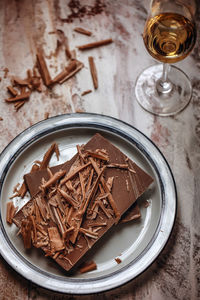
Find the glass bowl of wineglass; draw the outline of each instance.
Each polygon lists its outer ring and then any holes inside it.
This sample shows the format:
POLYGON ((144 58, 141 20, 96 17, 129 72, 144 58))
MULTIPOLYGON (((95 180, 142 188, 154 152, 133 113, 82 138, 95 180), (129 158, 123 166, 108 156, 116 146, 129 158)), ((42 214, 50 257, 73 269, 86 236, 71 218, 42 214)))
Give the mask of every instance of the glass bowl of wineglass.
POLYGON ((180 69, 172 65, 172 64, 180 61, 187 57, 194 47, 196 39, 196 28, 194 20, 195 8, 195 3, 191 0, 152 0, 150 6, 150 12, 145 25, 143 36, 144 43, 147 50, 153 58, 163 63, 151 66, 143 71, 138 77, 136 83, 135 92, 137 100, 142 107, 155 115, 166 116, 174 115, 184 109, 190 101, 192 94, 192 85, 187 75, 180 69))

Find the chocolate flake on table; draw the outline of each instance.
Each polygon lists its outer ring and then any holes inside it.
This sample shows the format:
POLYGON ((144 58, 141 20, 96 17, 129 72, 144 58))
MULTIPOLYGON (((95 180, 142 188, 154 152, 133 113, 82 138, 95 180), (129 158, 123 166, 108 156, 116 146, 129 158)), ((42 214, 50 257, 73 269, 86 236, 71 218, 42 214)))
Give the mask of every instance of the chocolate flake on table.
POLYGON ((81 96, 84 96, 92 92, 93 91, 89 89, 84 91, 81 93, 81 96))
MULTIPOLYGON (((42 93, 45 87, 51 89, 53 84, 62 84, 73 76, 78 72, 84 67, 83 63, 76 59, 76 51, 69 48, 68 41, 61 29, 56 29, 58 30, 48 33, 51 34, 58 34, 57 45, 55 52, 50 54, 49 56, 45 55, 45 54, 42 48, 37 48, 36 59, 36 63, 32 70, 30 69, 27 70, 27 77, 24 79, 14 75, 11 81, 12 84, 7 87, 8 92, 13 96, 4 100, 9 104, 13 103, 16 110, 17 111, 29 100, 32 92, 35 91, 42 93), (66 56, 69 61, 68 65, 58 74, 52 79, 47 65, 46 58, 50 58, 53 56, 57 57, 60 50, 64 45, 66 56)), ((112 43, 114 41, 110 38, 108 39, 102 40, 79 46, 78 47, 79 50, 85 50, 102 46, 112 43)), ((96 90, 98 87, 98 82, 97 73, 93 57, 89 57, 90 69, 93 81, 94 87, 96 90)), ((92 32, 81 27, 76 27, 73 29, 77 32, 90 36, 92 32)), ((88 11, 89 15, 95 13, 96 8, 100 4, 96 3, 94 7, 91 5, 91 10, 88 11)), ((91 90, 87 90, 82 93, 82 97, 83 96, 91 92, 91 90)), ((4 78, 7 77, 8 70, 6 67, 4 70, 5 74, 4 78)), ((90 6, 83 6, 87 10, 90 6)), ((98 7, 97 11, 100 9, 98 7)))
POLYGON ((67 77, 69 74, 75 70, 77 66, 77 62, 75 61, 71 61, 67 67, 57 75, 56 76, 52 81, 52 83, 56 83, 60 82, 63 78, 67 77))
POLYGON ((90 69, 90 70, 93 82, 94 88, 97 89, 98 87, 98 79, 96 66, 94 60, 95 59, 91 56, 89 57, 88 58, 90 69))
POLYGON ((93 35, 92 34, 92 32, 81 27, 78 27, 74 28, 74 30, 75 31, 82 34, 89 36, 93 35))
POLYGON ((115 261, 119 264, 122 262, 120 258, 116 257, 118 258, 115 258, 115 261))
POLYGON ((7 90, 11 93, 12 97, 13 95, 14 97, 18 95, 18 91, 14 88, 11 86, 7 86, 7 90))
POLYGON ((90 43, 78 46, 77 47, 78 49, 82 51, 94 48, 97 48, 98 47, 107 45, 113 42, 113 41, 110 37, 109 39, 97 41, 90 43))
POLYGON ((68 67, 54 78, 52 82, 55 83, 57 82, 61 84, 63 83, 73 76, 83 68, 84 66, 82 62, 76 60, 72 60, 72 61, 68 67))
MULTIPOLYGON (((40 184, 40 191, 21 209, 17 212, 12 220, 20 229, 19 233, 22 235, 25 248, 29 249, 32 245, 37 248, 41 248, 45 252, 45 256, 50 256, 62 267, 68 272, 98 240, 116 223, 125 212, 147 188, 153 179, 148 175, 129 159, 130 168, 134 168, 135 173, 115 167, 116 168, 107 168, 107 165, 114 163, 124 164, 126 157, 121 151, 100 135, 96 133, 86 145, 77 147, 78 151, 75 156, 53 172, 53 168, 47 170, 47 177, 43 178, 40 184), (130 184, 131 192, 127 192, 124 181, 131 178, 132 180, 130 184), (137 192, 132 192, 137 184, 137 192)), ((45 169, 37 171, 42 173, 45 169)))
POLYGON ((37 60, 38 66, 42 79, 44 83, 47 87, 52 83, 52 80, 46 63, 43 52, 41 49, 38 49, 37 52, 37 60))
POLYGON ((17 76, 13 76, 11 81, 12 85, 7 86, 7 91, 13 96, 4 100, 9 104, 14 103, 15 110, 17 111, 28 101, 33 91, 42 92, 43 88, 42 87, 42 80, 44 85, 48 88, 55 84, 61 84, 73 76, 78 72, 84 67, 83 63, 75 59, 76 56, 75 51, 71 51, 66 49, 66 55, 70 56, 70 60, 67 66, 58 74, 52 79, 48 68, 45 59, 44 53, 42 49, 38 49, 36 56, 37 62, 33 69, 27 69, 27 78, 22 79, 17 76))
POLYGON ((14 102, 21 100, 28 100, 28 99, 30 96, 31 92, 25 92, 21 94, 14 97, 8 98, 4 100, 9 103, 14 102))

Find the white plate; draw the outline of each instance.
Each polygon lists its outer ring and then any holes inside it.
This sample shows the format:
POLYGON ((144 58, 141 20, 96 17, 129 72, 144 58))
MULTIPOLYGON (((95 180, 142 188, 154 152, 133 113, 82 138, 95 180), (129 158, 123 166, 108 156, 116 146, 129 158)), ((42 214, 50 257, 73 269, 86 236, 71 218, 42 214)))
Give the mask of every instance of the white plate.
MULTIPOLYGON (((29 280, 41 286, 58 292, 74 294, 84 294, 100 292, 117 287, 133 279, 144 271, 157 257, 165 245, 170 235, 174 223, 176 212, 176 191, 174 179, 166 160, 156 146, 143 134, 132 126, 113 118, 95 114, 69 114, 54 117, 38 123, 24 131, 11 142, 0 155, 0 198, 1 202, 0 231, 0 253, 11 266, 18 272, 29 280), (50 258, 46 258, 37 248, 25 252, 20 236, 16 236, 17 230, 16 225, 9 226, 6 222, 6 204, 12 194, 14 186, 22 180, 24 174, 29 172, 33 162, 41 158, 53 141, 57 142, 61 151, 60 163, 70 159, 76 151, 76 145, 86 143, 96 132, 100 133, 127 155, 154 178, 154 182, 151 187, 139 201, 142 216, 141 220, 115 226, 95 245, 88 257, 97 263, 97 270, 83 274, 70 275, 62 270, 50 258), (147 199, 150 204, 146 209, 143 202, 147 199), (118 257, 122 260, 119 265, 114 259, 118 257)), ((15 200, 15 205, 22 206, 29 198, 15 200)), ((57 164, 56 158, 52 157, 52 165, 57 164)))

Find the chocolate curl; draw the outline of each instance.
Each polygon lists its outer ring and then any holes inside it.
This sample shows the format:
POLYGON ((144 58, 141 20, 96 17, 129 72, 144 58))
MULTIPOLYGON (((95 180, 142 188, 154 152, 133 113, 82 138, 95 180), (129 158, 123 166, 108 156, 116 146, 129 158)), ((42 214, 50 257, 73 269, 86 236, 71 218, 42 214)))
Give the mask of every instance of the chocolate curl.
POLYGON ((36 57, 37 55, 37 60, 40 73, 44 83, 47 86, 49 86, 51 83, 52 82, 50 74, 47 66, 45 60, 43 53, 41 49, 38 49, 37 53, 36 57))
POLYGON ((83 45, 77 47, 78 49, 83 51, 86 50, 102 46, 107 45, 113 42, 113 40, 111 39, 105 39, 107 40, 103 40, 87 44, 83 45))
POLYGON ((90 69, 91 74, 93 82, 94 88, 97 89, 98 87, 98 80, 96 66, 94 60, 95 59, 91 56, 89 57, 88 57, 90 69))

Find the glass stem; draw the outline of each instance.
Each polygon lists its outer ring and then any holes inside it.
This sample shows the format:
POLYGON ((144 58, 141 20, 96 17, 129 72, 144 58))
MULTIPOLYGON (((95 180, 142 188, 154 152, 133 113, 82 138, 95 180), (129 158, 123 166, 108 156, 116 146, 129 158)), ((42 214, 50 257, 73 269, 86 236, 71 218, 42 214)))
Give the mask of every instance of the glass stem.
POLYGON ((166 63, 163 63, 163 68, 162 77, 157 81, 156 86, 158 93, 163 94, 170 93, 173 87, 173 84, 169 81, 168 76, 169 71, 170 67, 170 65, 166 63))

